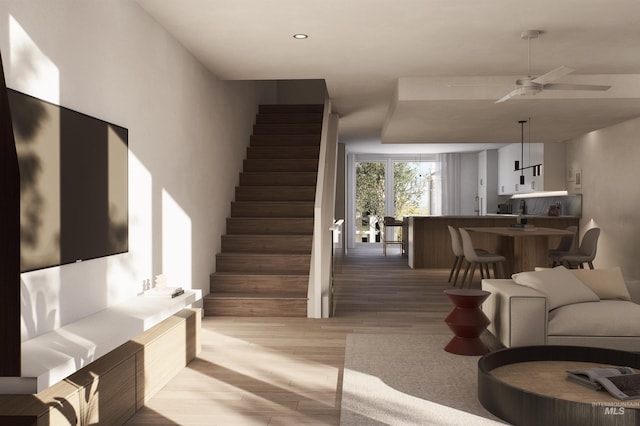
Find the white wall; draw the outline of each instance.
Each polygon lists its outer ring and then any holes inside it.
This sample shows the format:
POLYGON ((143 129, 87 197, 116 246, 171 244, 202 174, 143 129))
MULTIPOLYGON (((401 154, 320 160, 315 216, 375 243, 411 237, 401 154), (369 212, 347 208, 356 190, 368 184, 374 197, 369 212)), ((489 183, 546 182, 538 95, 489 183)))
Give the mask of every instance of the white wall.
POLYGON ((640 144, 637 139, 640 134, 640 117, 607 128, 595 131, 566 142, 567 170, 582 170, 582 188, 575 188, 575 181, 567 181, 567 191, 583 193, 583 208, 581 226, 581 234, 590 227, 598 225, 601 229, 597 254, 594 265, 598 267, 620 266, 627 280, 640 280, 640 263, 637 258, 640 251, 640 187, 637 183, 638 175, 637 169, 640 158, 640 144))
POLYGON ((23 340, 48 331, 134 295, 141 290, 142 280, 161 273, 166 274, 170 284, 209 291, 209 274, 215 270, 215 254, 220 250, 220 241, 251 132, 258 102, 274 99, 260 99, 274 93, 271 83, 223 82, 213 76, 144 12, 135 2, 127 0, 56 0, 0 1, 0 40, 7 82, 9 87, 128 128, 129 134, 129 253, 22 274, 23 340))

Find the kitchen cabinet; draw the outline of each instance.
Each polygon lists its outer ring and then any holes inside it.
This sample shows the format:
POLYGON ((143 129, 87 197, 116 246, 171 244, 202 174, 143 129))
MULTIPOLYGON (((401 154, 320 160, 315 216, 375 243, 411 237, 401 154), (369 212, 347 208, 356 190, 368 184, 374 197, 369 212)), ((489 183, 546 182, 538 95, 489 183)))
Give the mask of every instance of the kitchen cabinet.
POLYGON ((544 157, 542 169, 542 173, 544 178, 544 191, 558 191, 567 189, 566 182, 566 166, 565 143, 544 143, 544 157))
POLYGON ((521 172, 514 171, 514 165, 515 161, 520 161, 522 168, 524 160, 524 167, 535 164, 543 163, 544 155, 544 144, 540 143, 528 143, 524 144, 524 150, 520 143, 514 143, 498 149, 498 195, 507 195, 545 190, 544 183, 544 163, 541 169, 541 176, 533 176, 533 169, 527 169, 523 171, 525 178, 525 185, 520 184, 520 178, 521 172))

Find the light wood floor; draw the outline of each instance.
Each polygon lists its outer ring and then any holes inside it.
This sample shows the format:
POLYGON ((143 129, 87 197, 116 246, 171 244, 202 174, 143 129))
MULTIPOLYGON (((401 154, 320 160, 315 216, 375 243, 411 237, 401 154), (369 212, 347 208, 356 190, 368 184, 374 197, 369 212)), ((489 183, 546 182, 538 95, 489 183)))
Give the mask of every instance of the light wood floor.
POLYGON ((448 270, 411 270, 397 248, 390 248, 386 257, 382 256, 382 247, 352 249, 337 270, 334 282, 336 301, 335 316, 329 319, 205 317, 202 324, 202 353, 192 362, 126 424, 133 425, 167 424, 196 425, 339 425, 345 342, 347 333, 370 333, 451 334, 443 320, 453 307, 442 291, 448 287, 448 270))

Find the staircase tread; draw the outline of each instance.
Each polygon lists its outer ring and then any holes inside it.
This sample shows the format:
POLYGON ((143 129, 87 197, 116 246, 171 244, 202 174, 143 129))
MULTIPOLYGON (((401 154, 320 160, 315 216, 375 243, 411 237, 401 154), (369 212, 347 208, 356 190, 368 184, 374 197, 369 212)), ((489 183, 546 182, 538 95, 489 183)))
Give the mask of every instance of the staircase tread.
POLYGON ((215 292, 211 292, 204 297, 213 298, 223 298, 246 299, 292 299, 296 300, 303 299, 308 299, 307 294, 296 296, 290 293, 280 293, 276 292, 272 293, 233 293, 223 292, 219 293, 215 292))
POLYGON ((299 278, 306 277, 310 276, 307 274, 285 273, 269 272, 262 273, 248 272, 215 272, 210 275, 231 276, 235 276, 242 277, 240 276, 257 277, 263 276, 276 277, 284 277, 299 278))
POLYGON ((271 175, 280 175, 285 174, 290 175, 288 174, 295 175, 316 175, 319 173, 316 171, 299 171, 295 170, 289 171, 280 171, 267 170, 263 171, 244 171, 240 173, 247 175, 262 175, 266 174, 271 175))
MULTIPOLYGON (((263 217, 265 218, 257 217, 228 217, 226 220, 236 222, 255 222, 255 224, 260 224, 266 221, 269 225, 286 224, 291 219, 295 219, 301 225, 307 225, 309 221, 312 224, 313 217, 281 217, 263 217)), ((306 234, 307 231, 297 231, 302 234, 306 234)), ((297 235, 297 233, 285 233, 288 235, 297 235)), ((278 235, 285 235, 285 234, 275 234, 278 235)))
POLYGON ((247 148, 250 150, 254 150, 259 151, 264 150, 269 151, 284 150, 288 150, 297 151, 295 150, 304 151, 311 151, 315 152, 320 150, 320 144, 314 145, 285 145, 287 144, 279 145, 275 144, 277 143, 273 143, 268 146, 253 146, 249 145, 247 148))
MULTIPOLYGON (((286 203, 287 205, 296 204, 309 204, 314 205, 314 200, 293 200, 289 201, 285 200, 240 200, 238 201, 233 201, 233 203, 253 203, 270 204, 268 203, 275 204, 273 203, 281 204, 286 203)), ((289 216, 282 216, 283 219, 289 216)))
POLYGON ((234 252, 225 253, 227 252, 221 252, 216 255, 221 256, 242 256, 265 257, 271 257, 294 256, 305 256, 309 257, 311 254, 303 253, 256 253, 234 252))
POLYGON ((243 189, 250 188, 253 190, 257 187, 261 191, 272 189, 283 190, 291 189, 292 190, 304 189, 308 190, 310 188, 315 188, 317 185, 260 185, 262 186, 254 185, 241 185, 236 187, 238 189, 243 189))
POLYGON ((295 237, 304 237, 313 236, 312 231, 311 233, 297 234, 265 234, 261 233, 241 234, 230 234, 228 233, 223 235, 223 237, 244 238, 250 238, 254 237, 263 238, 273 238, 284 237, 288 238, 295 237))
MULTIPOLYGON (((280 158, 245 158, 245 160, 248 160, 253 162, 260 161, 268 162, 275 161, 282 161, 289 162, 293 159, 287 157, 284 157, 280 158)), ((294 159, 294 160, 302 162, 312 162, 316 163, 318 162, 318 158, 301 158, 297 159, 294 159)))

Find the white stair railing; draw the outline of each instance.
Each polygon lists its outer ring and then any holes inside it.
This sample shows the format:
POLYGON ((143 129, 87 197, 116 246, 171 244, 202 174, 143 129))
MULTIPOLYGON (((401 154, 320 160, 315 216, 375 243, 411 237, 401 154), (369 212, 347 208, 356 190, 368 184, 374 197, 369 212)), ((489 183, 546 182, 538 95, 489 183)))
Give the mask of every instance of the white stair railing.
POLYGON ((323 119, 314 210, 314 219, 313 238, 308 293, 308 311, 307 316, 311 318, 325 318, 330 316, 331 302, 331 264, 332 234, 330 230, 334 222, 336 171, 337 153, 338 115, 331 113, 331 101, 327 98, 324 105, 323 119))

